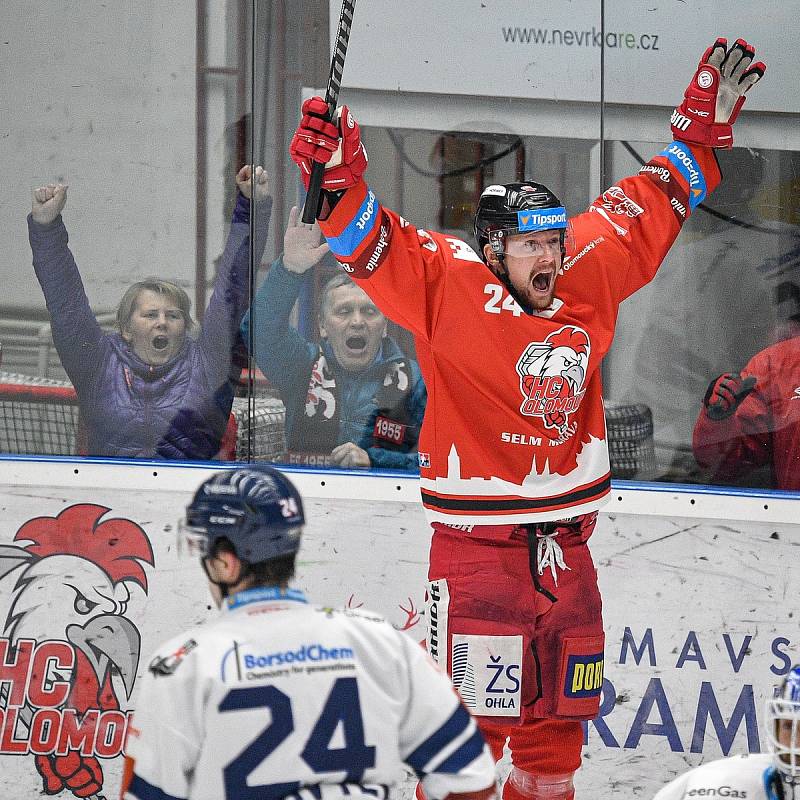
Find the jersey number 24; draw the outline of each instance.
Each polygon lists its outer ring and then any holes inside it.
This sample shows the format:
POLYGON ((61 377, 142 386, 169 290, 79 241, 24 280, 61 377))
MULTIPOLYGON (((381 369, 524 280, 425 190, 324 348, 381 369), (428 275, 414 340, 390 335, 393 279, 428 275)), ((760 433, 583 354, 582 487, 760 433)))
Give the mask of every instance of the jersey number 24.
MULTIPOLYGON (((375 746, 366 746, 357 681, 351 677, 336 680, 300 756, 313 771, 319 773, 346 772, 345 782, 359 783, 366 769, 375 765, 375 746), (340 722, 346 746, 334 749, 329 746, 340 722)), ((223 769, 227 800, 277 800, 300 789, 299 781, 251 786, 246 779, 295 729, 290 697, 273 685, 232 689, 220 703, 218 709, 220 713, 259 708, 270 709, 272 722, 233 760, 223 769)))

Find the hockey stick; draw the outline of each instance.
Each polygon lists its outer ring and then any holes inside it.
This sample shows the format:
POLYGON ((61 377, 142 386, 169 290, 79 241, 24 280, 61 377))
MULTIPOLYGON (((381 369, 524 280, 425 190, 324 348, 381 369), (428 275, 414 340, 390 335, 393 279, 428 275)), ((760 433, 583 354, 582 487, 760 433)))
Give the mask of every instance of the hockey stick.
MULTIPOLYGON (((355 0, 343 0, 331 64, 325 100, 328 105, 327 120, 331 121, 337 105, 345 59, 354 12, 355 0)), ((312 168, 307 195, 302 215, 302 223, 311 224, 316 220, 319 207, 321 188, 325 167, 324 163, 314 162, 312 168)))

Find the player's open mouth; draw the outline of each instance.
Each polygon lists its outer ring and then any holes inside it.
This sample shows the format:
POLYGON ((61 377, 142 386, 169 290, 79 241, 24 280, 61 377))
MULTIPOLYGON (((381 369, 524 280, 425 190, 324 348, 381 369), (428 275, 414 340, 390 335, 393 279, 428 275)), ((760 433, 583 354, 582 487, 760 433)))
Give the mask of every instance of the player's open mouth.
POLYGON ((166 349, 169 343, 168 337, 163 335, 159 335, 153 338, 153 346, 155 350, 162 350, 166 349))
POLYGON ((544 293, 549 291, 553 282, 554 271, 548 270, 536 274, 529 280, 534 291, 544 293))
POLYGON ((355 335, 347 338, 345 343, 348 349, 355 352, 361 352, 366 348, 367 342, 365 337, 359 335, 355 335))

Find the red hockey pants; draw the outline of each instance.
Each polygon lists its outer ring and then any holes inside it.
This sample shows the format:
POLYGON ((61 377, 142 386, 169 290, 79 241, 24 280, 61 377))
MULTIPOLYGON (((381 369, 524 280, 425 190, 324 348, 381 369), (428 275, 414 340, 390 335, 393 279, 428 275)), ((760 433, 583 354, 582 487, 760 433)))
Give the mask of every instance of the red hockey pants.
POLYGON ((601 603, 595 568, 586 542, 596 523, 596 513, 564 521, 511 526, 476 526, 469 532, 435 523, 430 556, 428 598, 428 651, 450 674, 468 708, 474 712, 496 758, 500 758, 507 737, 515 767, 539 775, 568 773, 578 769, 583 738, 580 721, 593 718, 598 712, 602 686, 604 641, 601 603))

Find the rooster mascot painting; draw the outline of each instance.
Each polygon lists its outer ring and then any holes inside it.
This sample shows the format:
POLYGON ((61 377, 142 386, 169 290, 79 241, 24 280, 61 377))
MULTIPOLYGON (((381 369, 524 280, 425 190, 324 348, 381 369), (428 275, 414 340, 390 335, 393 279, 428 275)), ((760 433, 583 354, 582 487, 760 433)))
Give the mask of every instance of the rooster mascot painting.
POLYGON ((101 760, 120 756, 131 711, 127 707, 135 682, 140 653, 140 631, 126 614, 132 591, 148 592, 145 564, 154 566, 153 549, 143 529, 128 519, 103 518, 111 509, 96 504, 75 504, 53 517, 38 517, 25 522, 16 533, 13 544, 0 545, 0 595, 7 607, 0 639, 0 755, 26 757, 41 778, 43 794, 98 799, 103 797, 104 774, 101 760))

